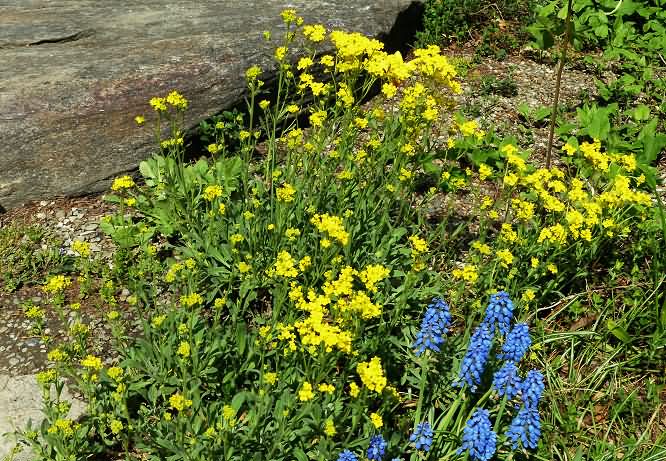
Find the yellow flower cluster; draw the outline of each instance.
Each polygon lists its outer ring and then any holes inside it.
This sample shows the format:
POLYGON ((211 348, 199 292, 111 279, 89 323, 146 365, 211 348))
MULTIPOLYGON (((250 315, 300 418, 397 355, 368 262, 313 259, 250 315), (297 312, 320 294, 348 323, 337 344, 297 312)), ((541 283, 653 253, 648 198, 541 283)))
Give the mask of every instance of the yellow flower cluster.
POLYGON ((369 389, 380 394, 387 384, 387 380, 383 372, 380 357, 373 357, 369 362, 360 362, 357 366, 357 372, 363 384, 369 389))
POLYGON ((281 187, 276 189, 276 195, 279 202, 289 203, 294 201, 294 197, 296 190, 290 183, 286 183, 281 187))
POLYGON ((312 385, 308 382, 307 381, 303 383, 301 388, 298 393, 299 395, 299 400, 303 402, 306 401, 312 400, 314 398, 314 394, 312 385))
POLYGON ((71 419, 58 419, 48 428, 47 432, 50 434, 59 434, 66 438, 71 438, 74 434, 74 430, 76 430, 79 425, 75 425, 71 419))
POLYGON ((127 189, 131 188, 135 186, 133 179, 128 175, 126 175, 121 177, 115 178, 112 184, 111 189, 114 191, 118 191, 123 189, 127 189))
POLYGON ((298 271, 295 267, 296 262, 295 261, 289 252, 284 250, 279 253, 276 261, 274 265, 272 273, 276 275, 288 278, 292 278, 298 276, 298 271))
POLYGON ((169 399, 169 404, 170 402, 171 407, 178 411, 182 411, 192 406, 192 400, 186 398, 180 393, 176 393, 171 395, 169 399))
POLYGON ((460 268, 456 268, 452 270, 452 274, 455 279, 460 279, 466 282, 471 284, 475 283, 478 279, 478 270, 476 266, 472 264, 465 264, 460 268))
POLYGON ((51 294, 56 294, 60 293, 72 284, 71 280, 63 275, 57 275, 51 277, 46 284, 42 288, 44 292, 51 294))
POLYGON ((315 214, 310 220, 313 225, 317 228, 319 232, 326 233, 331 238, 338 241, 342 245, 347 245, 349 241, 349 235, 345 229, 342 218, 336 216, 332 216, 327 213, 323 214, 315 214))
POLYGON ((376 284, 380 281, 384 279, 389 275, 390 271, 385 267, 381 265, 369 265, 359 273, 359 278, 364 284, 367 290, 373 293, 377 292, 376 284))
POLYGON ((71 245, 71 249, 82 257, 87 257, 91 255, 90 245, 88 242, 84 242, 79 240, 74 240, 71 245))
POLYGON ((81 365, 86 368, 88 368, 95 371, 99 371, 102 367, 102 362, 100 358, 93 355, 88 355, 83 359, 81 361, 81 365))
POLYGON ((204 199, 208 201, 212 201, 216 198, 222 196, 223 190, 221 186, 219 185, 208 185, 204 190, 203 195, 204 199))
POLYGON ((326 28, 322 25, 316 24, 318 25, 307 25, 303 27, 303 35, 308 39, 313 42, 320 42, 324 40, 326 36, 326 28))
POLYGON ((199 294, 195 292, 189 294, 180 296, 180 303, 185 307, 192 307, 196 305, 200 305, 203 304, 203 297, 199 294))
POLYGON ((173 107, 178 110, 183 110, 187 109, 188 101, 178 92, 174 90, 169 93, 166 97, 154 97, 150 99, 149 103, 152 108, 157 112, 163 112, 167 110, 167 103, 173 107))

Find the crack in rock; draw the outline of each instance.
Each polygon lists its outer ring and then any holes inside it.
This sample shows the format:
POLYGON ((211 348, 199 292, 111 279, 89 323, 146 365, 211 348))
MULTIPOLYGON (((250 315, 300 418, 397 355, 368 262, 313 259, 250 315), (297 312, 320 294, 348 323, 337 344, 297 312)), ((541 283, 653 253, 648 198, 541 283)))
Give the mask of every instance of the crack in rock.
POLYGON ((43 45, 48 44, 57 44, 73 42, 93 36, 96 32, 91 29, 87 29, 72 34, 60 37, 48 38, 43 39, 32 42, 14 43, 10 43, 0 44, 0 49, 3 49, 17 47, 26 47, 43 45))

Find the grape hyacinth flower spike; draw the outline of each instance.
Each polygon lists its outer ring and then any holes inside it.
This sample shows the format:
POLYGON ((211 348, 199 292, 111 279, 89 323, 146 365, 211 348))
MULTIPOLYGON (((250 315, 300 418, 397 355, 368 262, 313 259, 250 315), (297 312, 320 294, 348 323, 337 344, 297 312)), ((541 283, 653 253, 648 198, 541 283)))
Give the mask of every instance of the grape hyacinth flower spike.
POLYGON ((493 456, 496 450, 497 437, 496 434, 492 429, 488 410, 478 408, 467 422, 463 432, 463 441, 462 445, 458 450, 459 455, 467 449, 472 460, 477 461, 489 461, 493 456))
POLYGON ((366 454, 368 460, 373 461, 382 461, 387 445, 382 435, 376 435, 371 438, 369 447, 366 454))
POLYGON ((488 326, 482 323, 473 333, 466 353, 462 362, 459 374, 459 380, 453 385, 460 387, 466 383, 472 391, 476 391, 476 387, 481 381, 481 377, 484 371, 486 362, 488 358, 492 344, 493 336, 488 326))
POLYGON ((523 382, 521 391, 522 393, 522 399, 525 406, 537 409, 542 394, 545 388, 543 374, 538 370, 535 369, 528 372, 523 382))
POLYGON ((506 433, 507 438, 512 441, 514 450, 520 441, 523 447, 533 449, 537 448, 538 440, 541 434, 540 417, 538 407, 539 402, 544 389, 543 374, 537 370, 530 370, 521 385, 521 391, 523 404, 515 417, 506 433))
POLYGON ((541 433, 540 416, 537 408, 535 408, 523 405, 516 416, 512 421, 506 433, 507 439, 511 441, 513 449, 517 449, 519 442, 525 448, 536 449, 541 433))
POLYGON ((428 306, 421 324, 421 328, 413 345, 416 355, 419 356, 427 350, 439 353, 440 347, 445 341, 444 337, 448 331, 448 327, 451 323, 451 316, 448 304, 440 298, 435 298, 428 306))
POLYGON ((497 356, 500 359, 518 362, 522 359, 532 343, 527 323, 520 323, 515 325, 507 335, 501 351, 497 356))
POLYGON ((414 445, 417 450, 426 452, 430 451, 433 440, 433 432, 431 427, 428 422, 418 424, 415 431, 410 437, 410 442, 414 443, 414 445))
POLYGON ((486 309, 485 316, 483 321, 490 329, 494 333, 496 326, 501 335, 506 335, 509 330, 511 321, 513 317, 513 303, 510 299, 508 293, 504 291, 501 291, 490 296, 490 301, 486 309))
POLYGON ((508 400, 512 399, 522 391, 522 381, 518 374, 518 369, 515 362, 511 361, 507 361, 499 370, 494 373, 492 386, 498 393, 500 397, 506 396, 508 400))
POLYGON ((340 453, 340 454, 337 460, 338 461, 358 461, 358 459, 354 453, 347 449, 340 453))

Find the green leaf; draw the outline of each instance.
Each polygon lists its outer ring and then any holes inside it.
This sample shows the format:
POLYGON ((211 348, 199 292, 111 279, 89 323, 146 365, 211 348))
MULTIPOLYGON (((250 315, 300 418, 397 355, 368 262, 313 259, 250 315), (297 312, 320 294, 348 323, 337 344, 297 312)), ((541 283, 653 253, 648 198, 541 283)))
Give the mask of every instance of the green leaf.
POLYGON ((632 118, 636 121, 640 121, 647 120, 650 116, 650 109, 647 105, 643 104, 641 104, 634 109, 632 113, 632 118))
POLYGON ((616 322, 611 319, 607 320, 607 327, 610 332, 618 339, 627 345, 631 342, 631 338, 625 329, 619 326, 616 322))

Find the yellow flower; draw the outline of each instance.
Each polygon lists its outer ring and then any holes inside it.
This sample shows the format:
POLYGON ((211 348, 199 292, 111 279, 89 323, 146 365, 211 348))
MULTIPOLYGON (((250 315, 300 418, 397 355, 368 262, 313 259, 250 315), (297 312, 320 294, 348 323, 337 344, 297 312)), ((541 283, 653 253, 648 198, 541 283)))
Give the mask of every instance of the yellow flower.
POLYGON ((121 177, 115 178, 111 187, 112 191, 118 191, 124 189, 128 189, 135 186, 133 179, 130 176, 126 175, 121 177))
POLYGON ((223 298, 216 298, 214 302, 214 305, 215 309, 221 309, 226 305, 227 301, 226 297, 221 297, 223 298))
POLYGON ((102 362, 100 358, 90 354, 85 357, 85 358, 81 360, 81 365, 86 368, 89 368, 96 371, 100 370, 102 367, 102 362))
POLYGON ((173 106, 174 108, 178 109, 183 110, 187 108, 188 102, 178 91, 173 91, 168 94, 166 98, 166 102, 173 106))
POLYGON ((56 370, 54 369, 51 369, 44 371, 37 374, 36 378, 39 384, 48 384, 54 382, 57 378, 56 370))
POLYGON ((558 269, 557 266, 551 263, 547 265, 547 270, 553 274, 557 274, 558 273, 558 269))
POLYGON ((497 257, 500 261, 500 265, 503 267, 507 268, 509 266, 508 265, 512 264, 514 257, 510 250, 506 249, 503 249, 496 252, 497 257))
POLYGON ((274 385, 277 381, 277 373, 272 372, 268 372, 264 374, 264 381, 268 383, 270 385, 274 385))
POLYGON ((65 438, 69 438, 74 435, 74 431, 79 425, 74 425, 72 420, 68 419, 57 419, 52 426, 48 428, 48 434, 61 433, 65 438))
POLYGON ((368 362, 360 362, 357 366, 357 372, 363 383, 369 389, 381 394, 381 392, 387 384, 387 379, 385 378, 381 364, 381 359, 378 357, 374 357, 368 362))
POLYGON ((202 296, 195 292, 185 295, 180 296, 180 302, 183 306, 188 307, 192 307, 198 304, 203 304, 204 301, 202 296))
POLYGON ((490 255, 492 251, 491 250, 490 246, 484 243, 477 241, 476 241, 472 243, 472 248, 477 250, 481 254, 486 256, 490 255))
POLYGON ((117 382, 119 382, 124 373, 123 369, 119 367, 114 366, 107 369, 107 375, 113 380, 117 382))
POLYGON ((404 182, 412 178, 413 177, 413 173, 403 167, 401 167, 400 170, 399 180, 404 182))
POLYGON ((257 79, 262 72, 261 68, 260 67, 255 65, 247 69, 246 73, 246 77, 248 81, 253 81, 257 79))
POLYGON ((176 393, 169 397, 169 402, 172 408, 178 411, 182 411, 188 408, 192 405, 192 400, 186 399, 181 393, 176 393))
POLYGON ((568 143, 567 143, 563 146, 562 150, 566 152, 567 155, 571 156, 575 154, 577 150, 578 149, 574 146, 568 143))
POLYGON ((332 55, 325 55, 320 58, 320 62, 323 66, 328 67, 332 67, 335 65, 335 61, 332 55))
POLYGON ((160 328, 163 323, 166 319, 166 315, 160 315, 153 317, 151 321, 151 326, 155 329, 156 329, 160 328))
POLYGON ((303 27, 303 35, 308 39, 313 42, 322 42, 325 38, 326 32, 326 28, 322 25, 316 24, 318 25, 307 25, 303 27))
POLYGON ((299 262, 299 269, 303 272, 308 269, 311 265, 312 264, 310 256, 304 256, 299 262))
POLYGON ((220 147, 218 144, 214 143, 207 145, 207 151, 212 154, 214 155, 218 153, 220 149, 220 147))
POLYGON ((504 176, 504 180, 503 181, 504 185, 508 187, 512 187, 516 185, 518 182, 518 177, 516 174, 512 173, 508 173, 508 174, 504 176))
POLYGON ((110 421, 109 427, 112 433, 117 435, 118 434, 122 431, 123 427, 123 426, 122 422, 116 419, 114 419, 110 421))
POLYGON ((342 218, 336 216, 332 216, 326 213, 322 215, 316 213, 310 220, 313 225, 321 232, 325 232, 332 238, 336 240, 343 245, 347 245, 349 241, 349 235, 345 230, 342 218))
POLYGON ((279 253, 276 261, 274 265, 275 273, 276 275, 285 277, 289 278, 298 276, 298 272, 295 267, 295 261, 288 251, 283 250, 279 253))
POLYGON ((428 251, 428 247, 427 242, 423 239, 415 235, 408 237, 408 239, 412 247, 412 256, 419 255, 428 251))
POLYGON ((297 18, 298 17, 295 9, 285 9, 280 12, 281 17, 285 24, 289 24, 295 22, 296 22, 297 18))
POLYGON ((376 283, 386 278, 390 274, 390 270, 381 265, 368 265, 364 270, 359 273, 359 278, 364 284, 367 290, 373 293, 377 291, 376 283))
POLYGON ((531 267, 533 268, 537 268, 539 266, 539 262, 538 258, 532 257, 531 260, 531 267))
POLYGON ((230 426, 234 426, 235 424, 236 410, 230 405, 224 405, 223 407, 222 414, 223 418, 230 426))
POLYGON ((220 203, 218 209, 218 213, 221 215, 225 215, 226 211, 226 207, 224 203, 220 203))
POLYGON ((287 51, 287 47, 283 46, 276 48, 275 53, 275 57, 277 61, 283 61, 286 55, 287 51))
POLYGON ((259 106, 262 110, 266 110, 269 107, 270 103, 268 100, 263 100, 259 102, 259 106))
POLYGON ((375 428, 380 429, 383 425, 383 421, 381 415, 375 412, 372 412, 370 416, 371 421, 375 428))
POLYGON ((208 201, 212 201, 216 198, 221 196, 223 192, 222 186, 218 185, 208 185, 204 190, 203 195, 204 199, 208 201))
POLYGON ((324 432, 328 437, 331 437, 335 435, 337 431, 336 430, 333 420, 329 418, 325 421, 325 425, 324 432))
POLYGON ((138 125, 142 125, 144 122, 145 124, 145 117, 142 115, 136 115, 134 119, 137 124, 138 125))
POLYGON ((154 97, 149 100, 149 104, 156 112, 165 111, 167 110, 166 102, 165 98, 155 97, 154 97))
POLYGON ((323 384, 319 384, 318 389, 320 392, 325 393, 331 394, 334 393, 335 389, 335 388, 332 384, 328 384, 322 383, 323 384))
POLYGON ((467 282, 472 284, 476 282, 478 278, 478 274, 477 267, 471 264, 465 264, 460 268, 456 268, 452 270, 452 274, 455 279, 461 279, 467 282))
POLYGON ((184 358, 188 358, 190 356, 191 352, 191 347, 188 341, 182 341, 179 345, 178 349, 177 350, 177 354, 184 358))
POLYGON ((312 386, 309 382, 305 381, 302 385, 301 389, 298 391, 299 399, 302 402, 311 400, 314 398, 314 394, 312 386))
POLYGON ((276 190, 276 195, 279 202, 289 203, 294 201, 294 196, 296 192, 295 188, 289 183, 285 183, 284 185, 276 190))
POLYGON ((526 302, 529 302, 535 299, 535 294, 533 290, 529 289, 528 289, 522 294, 521 299, 526 302))
POLYGON ((310 123, 313 127, 321 127, 323 126, 323 122, 326 120, 327 116, 327 112, 323 110, 318 110, 320 111, 316 111, 310 115, 309 119, 310 123))
POLYGON ((245 262, 244 261, 240 261, 242 262, 238 263, 238 268, 241 274, 243 274, 248 272, 251 270, 251 266, 245 262))
POLYGON ((397 87, 391 83, 384 83, 382 86, 382 93, 383 93, 385 97, 389 99, 394 97, 396 95, 397 91, 397 87))
POLYGON ((353 381, 350 385, 350 392, 349 390, 350 396, 355 398, 359 395, 360 389, 358 385, 354 382, 353 381))
POLYGON ((47 355, 48 360, 54 362, 62 362, 66 360, 67 356, 66 352, 65 352, 58 348, 51 350, 47 355))
POLYGON ((481 164, 480 166, 479 164, 479 178, 482 182, 483 181, 492 175, 492 170, 489 166, 485 164, 481 164))
POLYGON ((26 312, 25 316, 29 319, 40 319, 44 318, 44 311, 38 307, 36 306, 31 306, 26 312))

